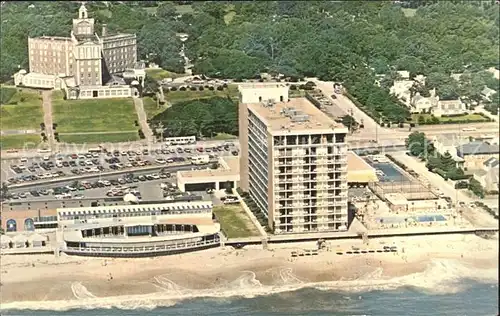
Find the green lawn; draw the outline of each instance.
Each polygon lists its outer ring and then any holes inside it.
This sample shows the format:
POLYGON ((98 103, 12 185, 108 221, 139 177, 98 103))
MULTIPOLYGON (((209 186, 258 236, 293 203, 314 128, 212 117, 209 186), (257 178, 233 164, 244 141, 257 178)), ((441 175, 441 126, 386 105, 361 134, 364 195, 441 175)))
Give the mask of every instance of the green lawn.
POLYGON ((408 17, 413 17, 415 14, 417 10, 418 9, 407 8, 403 8, 402 10, 405 16, 408 17))
POLYGON ((223 205, 225 206, 215 206, 213 209, 215 216, 219 222, 222 230, 228 238, 236 238, 258 236, 259 233, 256 227, 255 227, 246 213, 240 205, 233 205, 229 206, 223 205))
POLYGON ((301 97, 305 97, 305 90, 289 90, 289 96, 290 98, 301 97))
POLYGON ((188 14, 186 13, 192 14, 194 11, 191 5, 176 5, 175 7, 178 14, 188 14))
POLYGON ((57 95, 53 96, 53 122, 57 124, 57 131, 61 133, 68 132, 97 132, 120 131, 129 131, 138 129, 134 124, 137 117, 132 98, 95 99, 87 100, 63 100, 57 95))
POLYGON ((179 74, 165 70, 160 68, 155 68, 157 69, 146 69, 146 75, 157 81, 159 81, 166 78, 175 78, 183 76, 183 74, 179 74))
POLYGON ((226 88, 222 91, 216 90, 216 89, 212 91, 206 88, 202 91, 193 91, 189 90, 183 91, 168 91, 165 95, 166 100, 172 104, 178 103, 180 102, 198 99, 209 98, 218 96, 223 97, 229 96, 233 99, 237 100, 239 95, 239 91, 238 90, 237 85, 228 85, 228 88, 226 88))
POLYGON ((234 135, 223 133, 218 133, 217 135, 209 139, 214 140, 233 140, 238 138, 239 137, 234 135))
POLYGON ((153 117, 158 114, 162 112, 166 109, 165 105, 158 107, 157 103, 156 99, 155 101, 152 97, 144 97, 143 100, 143 105, 148 119, 153 117))
POLYGON ((38 92, 25 89, 14 91, 13 94, 11 88, 2 87, 2 94, 5 93, 10 95, 9 99, 7 100, 8 95, 5 96, 7 105, 2 103, 0 107, 1 112, 0 115, 0 122, 2 130, 14 130, 39 129, 40 123, 43 123, 43 114, 41 97, 38 92))
POLYGON ((137 132, 133 133, 133 132, 128 133, 111 134, 107 133, 93 134, 86 134, 74 135, 72 134, 68 135, 60 134, 59 137, 61 142, 68 143, 88 143, 92 144, 109 143, 124 142, 140 140, 137 132))
POLYGON ((2 87, 4 86, 0 87, 0 104, 9 104, 9 102, 16 92, 17 91, 16 88, 12 87, 2 87))
POLYGON ((40 135, 34 134, 30 134, 26 135, 10 135, 0 136, 0 142, 2 150, 7 149, 29 149, 34 148, 41 143, 41 139, 40 135))
MULTIPOLYGON (((467 114, 463 115, 454 117, 442 117, 438 118, 440 122, 466 121, 467 120, 471 122, 484 122, 488 121, 488 119, 478 114, 467 114)), ((420 117, 424 117, 424 119, 429 120, 432 118, 432 114, 412 114, 412 121, 416 123, 418 123, 419 116, 420 117)))

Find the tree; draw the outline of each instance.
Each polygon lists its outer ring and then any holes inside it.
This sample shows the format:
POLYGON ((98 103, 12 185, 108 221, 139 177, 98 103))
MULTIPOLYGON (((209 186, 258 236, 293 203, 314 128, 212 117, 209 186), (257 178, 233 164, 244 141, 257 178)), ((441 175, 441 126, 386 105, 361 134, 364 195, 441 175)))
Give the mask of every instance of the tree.
POLYGON ((215 97, 213 98, 201 99, 182 102, 176 104, 151 119, 152 123, 162 123, 167 130, 170 137, 199 135, 200 136, 208 136, 219 133, 225 133, 233 135, 238 135, 238 116, 236 103, 229 98, 215 97))
POLYGON ((422 157, 426 157, 433 152, 433 148, 429 141, 425 138, 425 134, 420 132, 412 132, 405 141, 405 145, 409 153, 413 156, 422 157))
POLYGON ((353 130, 357 127, 358 123, 356 121, 353 117, 349 115, 346 115, 342 117, 342 124, 346 127, 352 132, 352 130, 353 130))
POLYGON ((175 6, 173 2, 163 2, 157 7, 156 11, 156 15, 157 17, 162 19, 169 20, 174 19, 178 14, 175 6))
POLYGON ((481 198, 483 198, 485 197, 485 193, 484 189, 481 185, 476 179, 472 178, 469 182, 469 190, 475 194, 477 196, 481 198))
POLYGON ((224 185, 226 194, 230 194, 234 193, 232 191, 232 185, 231 181, 226 181, 224 185))
POLYGON ((440 156, 440 169, 441 169, 448 172, 450 171, 454 171, 455 168, 456 170, 456 163, 450 153, 448 151, 444 153, 446 154, 440 156))
POLYGON ((419 125, 424 125, 426 122, 425 117, 422 115, 419 116, 417 121, 419 125))

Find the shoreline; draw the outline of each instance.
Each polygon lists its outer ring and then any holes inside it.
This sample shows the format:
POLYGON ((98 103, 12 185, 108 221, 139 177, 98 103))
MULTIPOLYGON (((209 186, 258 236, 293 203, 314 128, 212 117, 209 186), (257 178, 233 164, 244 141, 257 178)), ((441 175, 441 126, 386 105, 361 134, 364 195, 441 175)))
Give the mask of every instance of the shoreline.
POLYGON ((109 305, 118 306, 128 301, 161 300, 213 296, 217 297, 262 295, 308 287, 321 287, 354 290, 362 288, 391 288, 408 285, 438 291, 454 291, 446 284, 461 278, 481 279, 488 282, 498 280, 498 239, 487 240, 473 235, 456 235, 437 238, 430 236, 387 238, 371 240, 369 245, 398 245, 399 253, 381 253, 354 255, 335 255, 335 248, 362 247, 362 241, 331 241, 331 251, 321 251, 318 256, 291 258, 291 250, 315 248, 315 242, 273 245, 269 251, 257 246, 248 246, 241 250, 218 248, 185 254, 161 257, 130 259, 111 259, 63 256, 58 259, 52 255, 33 255, 3 256, 1 267, 1 309, 18 308, 56 309, 65 306, 109 305))

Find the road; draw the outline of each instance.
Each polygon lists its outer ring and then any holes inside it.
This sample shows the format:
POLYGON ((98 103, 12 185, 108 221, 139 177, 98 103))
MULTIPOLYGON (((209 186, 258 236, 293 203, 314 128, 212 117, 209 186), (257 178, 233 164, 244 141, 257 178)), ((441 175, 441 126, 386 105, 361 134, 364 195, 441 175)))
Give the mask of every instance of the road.
POLYGON ((391 130, 379 126, 378 122, 376 122, 370 117, 362 111, 351 102, 348 98, 341 94, 335 94, 333 86, 334 82, 328 82, 320 81, 315 78, 310 78, 316 85, 329 100, 335 104, 345 112, 352 113, 352 115, 356 121, 360 122, 362 121, 364 125, 364 131, 366 134, 370 134, 374 135, 376 131, 381 135, 395 132, 391 130), (337 99, 332 99, 330 95, 335 95, 337 99))
POLYGON ((457 124, 428 125, 418 126, 409 131, 406 129, 380 127, 374 120, 354 105, 353 102, 343 95, 339 94, 335 94, 333 86, 334 82, 328 82, 320 81, 315 78, 307 78, 315 83, 318 89, 322 91, 326 98, 343 111, 347 113, 351 113, 356 121, 363 122, 364 126, 357 134, 351 135, 353 140, 376 140, 380 141, 397 139, 400 140, 406 139, 411 132, 416 131, 420 131, 429 136, 436 136, 442 134, 443 132, 459 134, 464 137, 473 136, 480 136, 484 134, 492 134, 498 137, 498 117, 496 122, 479 123, 457 124), (475 128, 475 131, 463 131, 464 127, 471 128, 475 128), (330 95, 335 95, 337 99, 332 99, 330 95))
MULTIPOLYGON (((417 173, 423 178, 427 180, 434 188, 438 188, 444 195, 450 197, 456 206, 460 202, 464 202, 468 205, 471 201, 480 201, 479 198, 471 198, 459 190, 456 190, 450 182, 446 181, 438 175, 429 171, 422 162, 415 158, 407 155, 403 152, 401 152, 392 154, 393 157, 417 173)), ((498 220, 496 220, 489 214, 481 208, 474 208, 464 207, 462 213, 463 217, 477 227, 498 227, 498 220)))

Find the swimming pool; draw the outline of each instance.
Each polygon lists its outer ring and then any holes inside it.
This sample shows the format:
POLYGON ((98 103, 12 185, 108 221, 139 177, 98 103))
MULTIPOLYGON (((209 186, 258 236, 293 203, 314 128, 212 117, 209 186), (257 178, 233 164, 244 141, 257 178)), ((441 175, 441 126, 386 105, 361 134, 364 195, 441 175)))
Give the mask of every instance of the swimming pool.
POLYGON ((424 215, 405 217, 384 217, 376 218, 377 223, 390 224, 395 224, 404 223, 406 218, 408 223, 409 222, 439 222, 448 220, 442 215, 440 214, 427 214, 429 215, 424 215))
POLYGON ((376 220, 378 223, 389 224, 396 224, 401 223, 405 221, 405 217, 382 217, 380 218, 376 218, 376 220))
POLYGON ((379 170, 383 172, 384 176, 379 177, 379 178, 381 182, 400 181, 409 181, 409 179, 398 170, 393 164, 389 163, 371 163, 371 164, 374 168, 379 170))
POLYGON ((432 214, 430 215, 425 215, 417 216, 416 219, 419 222, 425 222, 442 221, 446 221, 446 219, 443 215, 437 214, 432 214))

